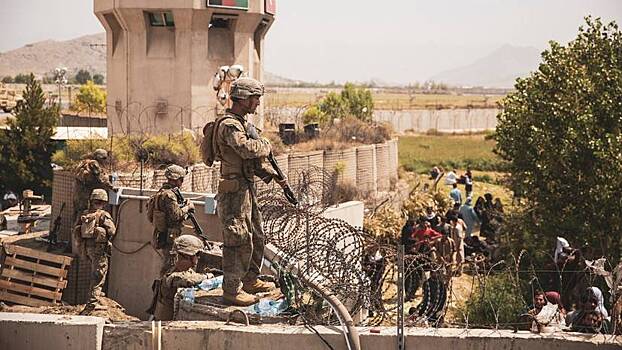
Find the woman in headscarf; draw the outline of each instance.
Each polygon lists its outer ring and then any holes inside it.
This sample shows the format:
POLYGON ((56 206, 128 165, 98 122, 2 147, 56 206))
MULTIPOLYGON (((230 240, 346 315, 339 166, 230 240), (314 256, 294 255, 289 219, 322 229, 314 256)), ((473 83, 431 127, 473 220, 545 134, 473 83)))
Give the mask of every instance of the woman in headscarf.
POLYGON ((607 319, 609 316, 607 311, 604 305, 604 299, 602 291, 597 287, 588 287, 588 294, 591 294, 592 297, 590 301, 592 303, 591 307, 602 314, 603 318, 607 319), (593 302, 594 298, 597 302, 595 306, 594 307, 593 302))
POLYGON ((604 306, 604 298, 601 290, 596 287, 589 287, 585 292, 581 298, 581 308, 569 313, 566 318, 566 324, 572 328, 573 330, 585 332, 607 332, 609 328, 608 321, 608 313, 604 306), (593 318, 599 320, 599 322, 594 322, 593 318))

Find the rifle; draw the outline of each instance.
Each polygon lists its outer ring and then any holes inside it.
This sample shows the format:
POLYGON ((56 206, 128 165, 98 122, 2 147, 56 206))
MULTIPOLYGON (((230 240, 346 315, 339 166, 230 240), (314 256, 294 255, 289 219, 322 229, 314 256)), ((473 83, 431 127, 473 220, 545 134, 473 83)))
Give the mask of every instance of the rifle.
MULTIPOLYGON (((267 158, 267 159, 277 174, 277 181, 285 181, 286 178, 279 166, 271 150, 267 158)), ((284 194, 286 198, 292 205, 297 206, 298 202, 291 188, 287 182, 283 187, 284 194)), ((254 125, 248 122, 248 134, 252 139, 259 140, 260 137, 254 125)))
POLYGON ((66 204, 64 201, 62 204, 58 215, 54 221, 52 230, 50 231, 48 236, 48 240, 50 244, 54 245, 58 243, 58 233, 60 229, 61 223, 61 217, 66 204))
MULTIPOLYGON (((187 212, 187 218, 192 222, 195 232, 206 244, 207 248, 212 249, 212 244, 208 242, 208 238, 199 224, 194 214, 193 210, 187 212)), ((186 205, 186 201, 178 188, 176 187, 172 189, 177 199, 178 204, 182 207, 186 205)))

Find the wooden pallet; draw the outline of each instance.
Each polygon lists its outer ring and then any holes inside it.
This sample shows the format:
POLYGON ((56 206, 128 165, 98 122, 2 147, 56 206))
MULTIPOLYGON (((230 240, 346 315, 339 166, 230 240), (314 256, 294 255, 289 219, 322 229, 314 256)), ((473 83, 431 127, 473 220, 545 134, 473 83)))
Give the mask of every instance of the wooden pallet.
POLYGON ((0 300, 8 302, 30 306, 40 306, 57 305, 61 303, 62 291, 67 285, 67 270, 73 258, 65 256, 53 254, 15 245, 5 245, 4 249, 6 254, 5 260, 0 275, 0 300))

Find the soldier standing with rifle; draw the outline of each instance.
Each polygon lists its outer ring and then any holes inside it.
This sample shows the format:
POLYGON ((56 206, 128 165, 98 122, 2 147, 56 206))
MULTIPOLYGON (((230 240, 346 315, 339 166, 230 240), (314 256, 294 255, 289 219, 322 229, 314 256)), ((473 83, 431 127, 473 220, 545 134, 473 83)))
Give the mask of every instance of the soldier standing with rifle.
POLYGON ((204 128, 204 138, 202 147, 204 162, 210 166, 214 160, 221 160, 220 177, 217 194, 217 213, 223 226, 223 298, 226 303, 241 306, 251 305, 257 301, 255 293, 270 291, 275 287, 273 283, 265 282, 258 279, 263 258, 264 240, 261 215, 257 202, 254 176, 258 176, 267 183, 274 179, 286 190, 290 191, 286 179, 271 168, 264 167, 264 159, 271 154, 271 146, 267 139, 259 137, 253 127, 249 127, 246 116, 255 112, 260 103, 260 98, 264 93, 264 86, 259 81, 249 78, 239 78, 232 83, 230 92, 232 107, 226 110, 226 114, 204 128))
POLYGON ((116 232, 116 228, 111 216, 104 208, 108 203, 108 193, 102 189, 94 189, 90 196, 90 202, 89 209, 84 211, 77 219, 72 233, 80 256, 87 259, 91 265, 90 299, 86 309, 94 309, 98 301, 98 297, 105 295, 102 290, 108 270, 111 242, 116 232))
POLYGON ((175 239, 181 235, 184 220, 194 211, 194 205, 190 201, 180 204, 176 195, 175 190, 182 186, 184 178, 187 173, 185 169, 177 165, 169 165, 165 171, 165 176, 167 180, 156 194, 150 198, 147 212, 149 221, 154 225, 153 242, 154 247, 162 252, 164 258, 161 273, 163 276, 172 266, 172 259, 171 250, 175 239))

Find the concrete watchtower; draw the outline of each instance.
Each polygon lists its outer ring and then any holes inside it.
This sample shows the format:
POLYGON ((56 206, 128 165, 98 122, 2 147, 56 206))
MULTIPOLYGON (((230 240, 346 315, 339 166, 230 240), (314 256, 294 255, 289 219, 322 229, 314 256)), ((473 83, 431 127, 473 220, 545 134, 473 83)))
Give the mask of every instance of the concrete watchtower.
POLYGON ((276 7, 275 0, 94 0, 94 12, 107 31, 107 62, 108 124, 109 134, 132 133, 171 133, 185 129, 200 130, 207 121, 214 119, 219 104, 212 86, 212 78, 220 66, 238 64, 243 65, 249 77, 262 80, 263 39, 274 20, 276 7))

